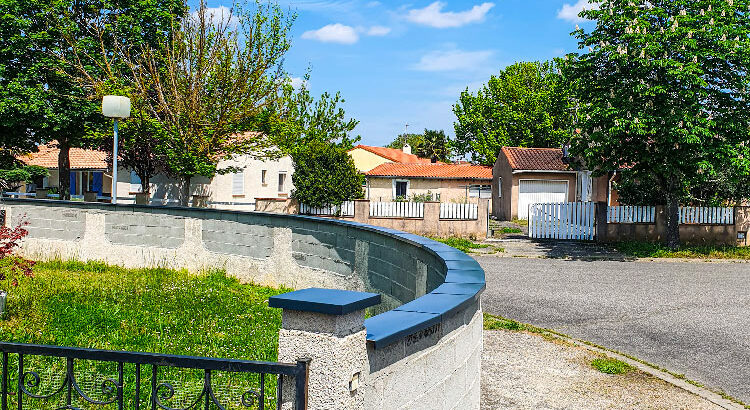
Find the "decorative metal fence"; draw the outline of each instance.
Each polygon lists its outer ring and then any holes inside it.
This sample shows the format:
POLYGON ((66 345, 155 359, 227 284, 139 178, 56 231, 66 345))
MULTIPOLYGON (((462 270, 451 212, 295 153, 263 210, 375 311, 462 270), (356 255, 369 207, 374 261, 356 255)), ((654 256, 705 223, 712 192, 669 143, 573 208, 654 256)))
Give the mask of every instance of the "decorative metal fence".
POLYGON ((383 217, 406 218, 424 218, 424 203, 420 202, 370 202, 370 217, 383 217))
POLYGON ((459 220, 478 220, 478 204, 470 204, 448 203, 440 203, 440 219, 459 220))
POLYGON ((170 355, 10 343, 0 342, 2 357, 2 374, 0 396, 1 410, 15 409, 79 409, 80 403, 85 403, 85 407, 128 409, 218 409, 223 410, 231 408, 280 409, 285 400, 283 393, 293 393, 295 410, 306 410, 309 361, 299 361, 294 364, 170 355), (178 401, 176 383, 168 378, 169 371, 191 372, 198 377, 184 384, 193 387, 193 398, 188 394, 178 401), (229 384, 224 379, 232 375, 254 377, 237 384, 236 395, 218 394, 229 384), (93 368, 98 375, 95 382, 81 384, 82 371, 75 366, 93 368), (43 386, 43 371, 58 375, 50 378, 57 385, 43 386), (294 378, 294 386, 287 388, 283 385, 285 376, 294 378), (144 365, 147 375, 142 375, 144 365), (212 382, 214 375, 219 381, 212 382), (36 370, 28 370, 32 365, 36 370), (112 368, 102 370, 102 366, 112 368))
POLYGON ((326 205, 322 207, 314 207, 304 204, 300 204, 300 214, 307 215, 332 216, 354 216, 354 201, 345 201, 340 206, 330 205, 326 205))
POLYGON ((595 236, 595 223, 596 217, 595 212, 596 208, 594 202, 575 202, 571 203, 557 203, 535 204, 529 205, 529 237, 543 239, 584 240, 593 240, 595 236))
POLYGON ((609 206, 607 212, 607 223, 654 223, 655 219, 656 208, 653 206, 609 206))
POLYGON ((730 225, 734 224, 734 208, 730 207, 680 207, 679 213, 680 215, 680 224, 713 224, 730 225))

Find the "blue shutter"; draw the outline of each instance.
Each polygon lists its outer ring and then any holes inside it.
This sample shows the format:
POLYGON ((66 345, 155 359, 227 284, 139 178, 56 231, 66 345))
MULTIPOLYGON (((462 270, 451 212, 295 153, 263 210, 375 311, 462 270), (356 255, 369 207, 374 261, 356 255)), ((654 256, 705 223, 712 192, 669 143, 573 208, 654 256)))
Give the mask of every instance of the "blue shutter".
POLYGON ((103 173, 101 172, 94 172, 93 175, 93 182, 92 191, 93 191, 97 192, 101 197, 103 190, 103 173))
POLYGON ((72 171, 70 173, 70 193, 71 195, 75 195, 76 193, 76 172, 72 171))

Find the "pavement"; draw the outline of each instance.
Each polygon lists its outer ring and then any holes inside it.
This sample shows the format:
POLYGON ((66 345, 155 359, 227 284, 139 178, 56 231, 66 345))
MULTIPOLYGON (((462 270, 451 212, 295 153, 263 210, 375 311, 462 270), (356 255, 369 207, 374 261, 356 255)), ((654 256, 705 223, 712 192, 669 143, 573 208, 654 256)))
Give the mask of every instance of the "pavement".
POLYGON ((562 259, 526 257, 475 256, 486 272, 487 288, 482 297, 483 311, 554 330, 628 354, 675 372, 715 390, 721 390, 746 403, 750 401, 750 263, 694 261, 690 262, 629 260, 615 256, 611 260, 577 257, 562 259))

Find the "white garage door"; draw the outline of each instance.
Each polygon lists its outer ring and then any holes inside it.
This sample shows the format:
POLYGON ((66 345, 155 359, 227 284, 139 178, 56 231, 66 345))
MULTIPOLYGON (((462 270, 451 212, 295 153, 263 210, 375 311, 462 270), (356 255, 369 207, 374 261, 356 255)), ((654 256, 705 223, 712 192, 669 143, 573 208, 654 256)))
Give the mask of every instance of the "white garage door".
POLYGON ((559 203, 568 201, 568 181, 543 180, 519 180, 518 215, 518 219, 528 219, 528 210, 530 204, 539 203, 559 203))

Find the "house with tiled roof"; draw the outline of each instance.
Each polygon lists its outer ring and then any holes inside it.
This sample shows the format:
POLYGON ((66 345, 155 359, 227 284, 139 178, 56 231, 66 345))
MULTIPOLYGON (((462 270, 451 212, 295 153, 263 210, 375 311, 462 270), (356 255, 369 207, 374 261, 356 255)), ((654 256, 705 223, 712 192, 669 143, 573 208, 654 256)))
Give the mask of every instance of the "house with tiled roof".
POLYGON ((534 203, 546 203, 588 201, 597 201, 610 202, 617 196, 612 191, 611 174, 593 178, 590 171, 572 168, 562 149, 554 148, 537 148, 503 147, 492 169, 492 215, 501 220, 528 219, 528 206, 534 203))
POLYGON ((396 149, 363 145, 358 145, 348 152, 354 161, 355 167, 360 173, 365 173, 383 164, 396 163, 412 164, 417 163, 427 164, 431 163, 431 159, 421 158, 411 153, 411 149, 408 144, 402 149, 396 149))
POLYGON ((364 173, 367 181, 366 198, 376 201, 391 201, 398 198, 403 198, 407 199, 422 195, 431 194, 433 199, 443 202, 476 202, 481 199, 491 199, 492 167, 469 164, 454 164, 422 162, 420 163, 384 163, 364 173))
MULTIPOLYGON (((254 210, 257 198, 284 200, 289 198, 294 187, 291 178, 293 166, 291 157, 285 156, 277 159, 261 160, 249 155, 238 155, 231 159, 222 161, 218 164, 219 168, 235 168, 237 172, 216 175, 212 178, 192 177, 190 191, 191 197, 188 201, 204 203, 210 207, 239 210, 254 210)), ((96 192, 101 197, 111 197, 112 188, 111 162, 104 151, 72 148, 70 152, 71 175, 70 180, 71 194, 76 197, 82 197, 85 192, 96 192)), ((60 151, 55 142, 37 147, 39 151, 19 157, 21 161, 29 165, 37 165, 48 169, 50 175, 29 188, 48 188, 53 190, 59 186, 58 159, 60 151)), ((151 195, 147 202, 153 205, 178 205, 183 194, 180 181, 176 180, 165 173, 161 171, 150 180, 151 195)), ((117 190, 119 203, 134 203, 137 194, 142 192, 141 181, 135 173, 120 166, 118 170, 117 190)), ((242 138, 252 134, 245 133, 242 138)))
MULTIPOLYGON (((108 165, 105 151, 76 148, 71 148, 69 154, 70 170, 70 186, 72 195, 81 195, 85 192, 96 192, 100 195, 108 195, 111 191, 111 173, 108 173, 108 165)), ((50 175, 41 181, 37 181, 34 185, 40 188, 53 188, 58 186, 59 177, 58 170, 58 159, 60 150, 54 141, 49 144, 39 146, 37 152, 20 156, 19 159, 27 165, 34 165, 48 169, 50 175)))

